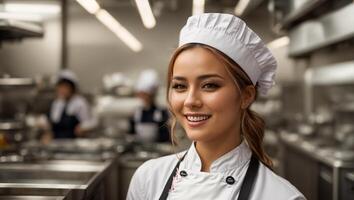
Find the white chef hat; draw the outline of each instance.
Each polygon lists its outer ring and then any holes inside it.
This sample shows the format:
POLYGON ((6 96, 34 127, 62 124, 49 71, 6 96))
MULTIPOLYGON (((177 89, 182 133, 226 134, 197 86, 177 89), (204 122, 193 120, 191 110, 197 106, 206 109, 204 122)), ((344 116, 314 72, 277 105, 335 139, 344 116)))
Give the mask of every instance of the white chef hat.
POLYGON ((152 69, 146 69, 141 72, 136 84, 135 90, 138 92, 144 92, 150 94, 154 94, 156 91, 159 85, 158 75, 156 71, 152 69))
POLYGON ((180 33, 179 46, 189 43, 198 43, 210 46, 224 53, 233 60, 244 70, 255 86, 258 82, 258 90, 263 96, 274 84, 275 72, 277 64, 275 59, 272 54, 262 41, 259 36, 248 27, 242 20, 235 16, 230 14, 212 13, 206 13, 204 14, 196 15, 189 17, 186 24, 182 29, 180 33))
POLYGON ((65 69, 65 70, 60 71, 58 76, 58 80, 56 81, 59 81, 63 79, 69 80, 70 81, 76 85, 78 84, 78 79, 74 72, 70 71, 72 70, 65 69))

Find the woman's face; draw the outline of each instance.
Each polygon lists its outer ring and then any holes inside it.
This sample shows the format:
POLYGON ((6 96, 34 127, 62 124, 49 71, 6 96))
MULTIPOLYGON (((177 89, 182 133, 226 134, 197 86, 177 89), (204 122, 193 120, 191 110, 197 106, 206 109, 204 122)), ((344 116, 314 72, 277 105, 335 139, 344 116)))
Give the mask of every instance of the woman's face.
POLYGON ((71 97, 73 93, 71 86, 67 83, 61 83, 57 85, 56 88, 58 98, 67 99, 71 97))
POLYGON ((171 86, 169 94, 169 100, 172 111, 185 130, 190 140, 207 142, 220 141, 233 141, 239 137, 240 128, 241 98, 234 81, 226 70, 223 62, 218 59, 215 55, 208 50, 200 47, 185 50, 179 54, 174 63, 171 82, 171 86))

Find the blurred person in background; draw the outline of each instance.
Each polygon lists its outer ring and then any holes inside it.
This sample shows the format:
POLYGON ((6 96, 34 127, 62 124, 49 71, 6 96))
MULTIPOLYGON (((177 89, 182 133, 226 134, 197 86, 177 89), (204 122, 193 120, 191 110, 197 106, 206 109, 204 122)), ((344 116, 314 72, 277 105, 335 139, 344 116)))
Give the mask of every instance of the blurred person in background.
POLYGON ((156 97, 159 85, 159 80, 158 75, 156 71, 152 69, 147 69, 142 71, 137 81, 135 88, 135 92, 137 97, 143 101, 143 105, 135 111, 134 116, 130 120, 130 128, 129 133, 135 134, 137 141, 143 143, 162 142, 166 142, 170 141, 169 136, 169 130, 167 126, 167 122, 169 118, 167 110, 156 105, 155 99, 156 97))
POLYGON ((71 71, 67 70, 64 70, 59 73, 58 79, 56 85, 56 98, 52 103, 48 114, 47 129, 41 138, 42 142, 47 143, 52 139, 67 138, 72 138, 83 137, 87 131, 91 130, 96 126, 96 122, 92 115, 90 106, 89 105, 85 98, 78 93, 78 80, 75 74, 71 71))

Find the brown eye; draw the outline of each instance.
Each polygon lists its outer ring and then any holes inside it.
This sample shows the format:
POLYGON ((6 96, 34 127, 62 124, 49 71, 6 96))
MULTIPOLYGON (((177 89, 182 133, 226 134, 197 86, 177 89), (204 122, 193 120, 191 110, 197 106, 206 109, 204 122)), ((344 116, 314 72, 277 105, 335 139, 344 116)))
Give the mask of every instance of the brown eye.
POLYGON ((177 91, 182 91, 186 89, 187 88, 184 84, 174 83, 176 84, 172 84, 172 89, 176 90, 177 91))
POLYGON ((219 88, 220 86, 218 84, 212 83, 207 83, 205 84, 204 84, 202 88, 208 90, 215 90, 219 88))

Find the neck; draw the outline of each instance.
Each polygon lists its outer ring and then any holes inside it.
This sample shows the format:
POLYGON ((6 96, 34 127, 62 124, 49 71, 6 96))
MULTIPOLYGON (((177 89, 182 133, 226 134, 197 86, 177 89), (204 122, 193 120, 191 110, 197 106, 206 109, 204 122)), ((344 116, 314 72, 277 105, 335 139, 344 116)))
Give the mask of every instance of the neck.
POLYGON ((64 98, 66 102, 67 101, 68 101, 75 95, 73 94, 70 95, 64 98))

